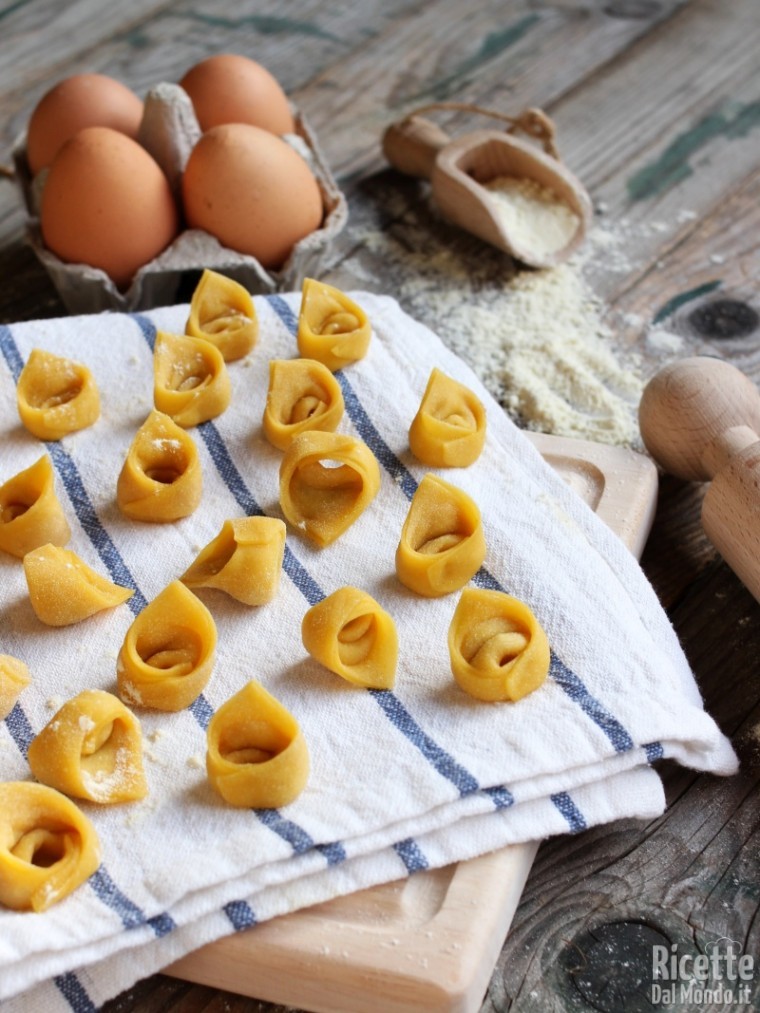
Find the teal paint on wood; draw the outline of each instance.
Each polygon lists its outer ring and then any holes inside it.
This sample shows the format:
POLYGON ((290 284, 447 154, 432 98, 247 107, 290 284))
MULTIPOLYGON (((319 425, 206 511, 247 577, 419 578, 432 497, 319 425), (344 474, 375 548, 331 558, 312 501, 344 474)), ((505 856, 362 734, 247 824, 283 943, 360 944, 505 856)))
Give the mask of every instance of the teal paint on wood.
POLYGON ((17 2, 11 4, 6 8, 0 11, 0 20, 2 20, 17 10, 29 4, 31 0, 17 0, 17 2))
POLYGON ((712 141, 720 137, 730 140, 745 136, 760 124, 760 101, 745 104, 727 103, 722 110, 708 114, 691 128, 676 137, 655 162, 646 165, 630 178, 627 183, 628 194, 635 201, 651 198, 691 176, 694 172, 689 159, 712 141))
POLYGON ((231 18, 202 13, 197 11, 188 10, 179 12, 169 11, 163 16, 198 21, 208 26, 235 29, 246 26, 252 28, 263 35, 294 34, 336 42, 342 41, 336 36, 325 31, 313 23, 282 17, 262 15, 253 15, 231 18))
POLYGON ((120 37, 124 41, 131 47, 135 49, 147 49, 151 45, 153 40, 149 34, 140 28, 137 28, 129 31, 120 37))
POLYGON ((710 293, 718 288, 722 285, 722 281, 718 280, 715 280, 705 283, 695 288, 676 295, 666 302, 655 315, 652 322, 657 325, 670 316, 683 305, 693 300, 701 297, 710 293))
POLYGON ((541 20, 538 14, 533 13, 524 16, 513 23, 498 31, 489 33, 483 40, 477 52, 457 66, 451 73, 430 87, 414 95, 412 99, 427 97, 440 101, 444 100, 462 88, 467 82, 468 76, 479 69, 484 63, 497 57, 516 44, 541 20))

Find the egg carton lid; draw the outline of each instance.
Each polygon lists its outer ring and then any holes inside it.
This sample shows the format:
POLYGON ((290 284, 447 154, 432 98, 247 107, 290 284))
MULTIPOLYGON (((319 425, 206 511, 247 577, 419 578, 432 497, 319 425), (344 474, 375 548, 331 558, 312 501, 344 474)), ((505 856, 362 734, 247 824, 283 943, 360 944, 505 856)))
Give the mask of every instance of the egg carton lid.
MULTIPOLYGON (((137 271, 128 290, 121 292, 103 271, 88 265, 65 263, 45 246, 40 229, 39 208, 46 169, 32 179, 26 159, 26 137, 23 133, 13 145, 15 176, 27 210, 26 239, 47 271, 67 310, 72 314, 93 313, 111 310, 131 312, 174 303, 182 281, 188 274, 208 268, 233 278, 254 294, 300 289, 304 277, 318 275, 331 245, 348 220, 347 200, 335 181, 304 114, 291 104, 295 122, 295 133, 282 137, 308 162, 321 191, 325 215, 321 227, 298 242, 279 271, 266 270, 256 258, 226 248, 205 231, 185 229, 164 251, 137 271)), ((164 82, 152 87, 145 97, 145 108, 137 139, 162 167, 176 196, 188 157, 201 132, 189 97, 179 85, 164 82)))

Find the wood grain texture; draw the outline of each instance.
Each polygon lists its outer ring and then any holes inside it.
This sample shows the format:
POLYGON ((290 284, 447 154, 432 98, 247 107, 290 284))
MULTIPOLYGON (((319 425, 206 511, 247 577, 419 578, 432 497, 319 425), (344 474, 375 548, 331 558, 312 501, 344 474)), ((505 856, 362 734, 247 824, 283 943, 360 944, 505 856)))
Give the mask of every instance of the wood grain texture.
MULTIPOLYGON (((533 103, 547 109, 558 123, 560 151, 598 204, 598 226, 621 238, 609 257, 587 266, 595 289, 609 304, 615 350, 637 354, 648 376, 667 361, 694 353, 726 358, 760 382, 759 272, 760 264, 760 78, 757 73, 760 27, 755 0, 665 2, 651 0, 404 0, 321 3, 316 0, 268 0, 256 6, 206 0, 101 5, 91 1, 20 0, 0 10, 0 117, 4 155, 43 91, 62 76, 82 69, 108 71, 140 91, 157 80, 175 80, 188 65, 213 51, 243 51, 267 63, 306 112, 349 199, 351 218, 326 277, 351 283, 370 263, 377 290, 395 294, 402 276, 398 266, 367 254, 367 233, 396 234, 416 252, 431 258, 447 250, 497 286, 514 268, 509 260, 431 214, 423 187, 387 170, 378 144, 384 126, 420 103, 445 97, 476 101, 511 113, 533 103)), ((483 1012, 649 1010, 651 945, 673 939, 687 952, 699 952, 719 934, 738 940, 746 952, 760 953, 757 880, 760 863, 759 606, 706 540, 699 519, 705 487, 663 476, 657 515, 642 563, 682 639, 708 706, 739 749, 743 772, 729 780, 700 776, 667 763, 661 768, 670 805, 664 817, 648 825, 627 821, 544 843, 491 981, 483 1012)), ((33 319, 63 313, 62 304, 22 239, 23 218, 12 182, 0 178, 0 320, 33 319)), ((135 1011, 285 1013, 284 1008, 155 975, 108 1005, 108 1013, 135 1011)), ((438 121, 453 133, 484 124, 453 115, 438 121)), ((435 324, 441 311, 431 299, 428 322, 435 324)))

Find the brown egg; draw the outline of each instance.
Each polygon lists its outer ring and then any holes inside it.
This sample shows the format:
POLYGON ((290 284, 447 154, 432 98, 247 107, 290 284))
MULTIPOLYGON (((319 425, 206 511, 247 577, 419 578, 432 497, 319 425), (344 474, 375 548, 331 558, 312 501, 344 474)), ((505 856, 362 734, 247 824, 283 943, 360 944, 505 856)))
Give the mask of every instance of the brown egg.
POLYGON ((286 260, 294 244, 320 226, 323 214, 323 202, 318 183, 303 158, 281 139, 265 130, 247 124, 228 124, 213 128, 203 135, 192 151, 183 176, 182 191, 186 221, 190 228, 203 229, 214 236, 226 247, 256 257, 265 268, 278 268, 286 260))
POLYGON ((121 133, 105 127, 90 127, 79 132, 62 147, 50 168, 42 196, 40 219, 43 239, 49 249, 66 262, 89 264, 105 271, 119 288, 126 288, 137 270, 163 250, 176 236, 179 226, 178 212, 167 180, 156 162, 138 143, 121 133))
POLYGON ((244 56, 232 54, 219 54, 203 61, 191 68, 179 83, 190 97, 202 130, 228 123, 247 123, 280 134, 294 132, 294 122, 286 95, 277 81, 263 66, 244 56))
POLYGON ((99 74, 80 74, 68 78, 58 83, 44 95, 33 111, 27 131, 27 159, 31 173, 35 175, 43 168, 51 164, 60 147, 80 130, 90 126, 106 126, 136 138, 143 111, 143 102, 127 87, 115 79, 99 74))

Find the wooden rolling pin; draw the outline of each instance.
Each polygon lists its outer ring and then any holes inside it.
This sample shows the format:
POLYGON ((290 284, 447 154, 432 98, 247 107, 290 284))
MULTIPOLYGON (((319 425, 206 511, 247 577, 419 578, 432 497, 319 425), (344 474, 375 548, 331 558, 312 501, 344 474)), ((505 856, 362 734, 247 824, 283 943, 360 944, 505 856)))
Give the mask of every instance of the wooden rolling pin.
POLYGON ((671 364, 659 372, 646 386, 641 400, 639 416, 642 436, 649 451, 667 472, 686 479, 712 481, 703 501, 701 519, 706 534, 725 560, 755 597, 760 602, 760 394, 752 381, 736 368, 720 360, 706 357, 693 357, 671 364))

